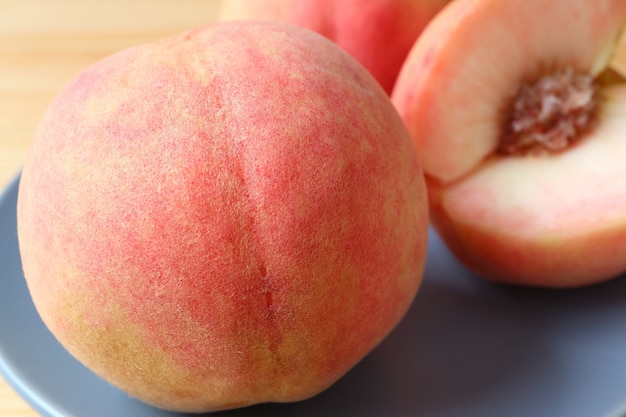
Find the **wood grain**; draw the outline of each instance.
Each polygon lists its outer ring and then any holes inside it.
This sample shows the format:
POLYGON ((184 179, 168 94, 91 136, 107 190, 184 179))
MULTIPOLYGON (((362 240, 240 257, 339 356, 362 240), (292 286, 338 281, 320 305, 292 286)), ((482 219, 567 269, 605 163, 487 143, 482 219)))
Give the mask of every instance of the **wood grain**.
MULTIPOLYGON (((107 55, 129 46, 143 43, 193 27, 200 26, 214 21, 219 7, 219 0, 110 0, 98 2, 79 0, 1 0, 0 5, 0 188, 4 188, 19 170, 25 157, 38 121, 55 94, 81 69, 107 55)), ((0 417, 33 417, 39 415, 0 377, 0 417)))

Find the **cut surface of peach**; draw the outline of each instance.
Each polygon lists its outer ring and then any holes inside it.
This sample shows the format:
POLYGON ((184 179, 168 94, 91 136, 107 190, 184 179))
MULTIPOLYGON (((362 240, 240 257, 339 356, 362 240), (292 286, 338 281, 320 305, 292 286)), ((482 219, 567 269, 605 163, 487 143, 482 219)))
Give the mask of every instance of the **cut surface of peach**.
POLYGON ((409 129, 429 180, 432 220, 444 240, 461 261, 486 278, 512 283, 552 287, 580 286, 605 280, 626 271, 626 83, 609 65, 626 22, 626 0, 553 0, 457 0, 441 12, 414 46, 400 74, 391 97, 409 129))
POLYGON ((626 2, 622 0, 561 0, 548 2, 540 0, 459 0, 452 3, 435 18, 412 49, 401 71, 393 93, 393 100, 404 119, 422 155, 425 171, 431 176, 447 181, 460 177, 476 166, 496 148, 503 113, 521 83, 548 69, 567 66, 597 74, 608 64, 615 43, 624 23, 626 2))

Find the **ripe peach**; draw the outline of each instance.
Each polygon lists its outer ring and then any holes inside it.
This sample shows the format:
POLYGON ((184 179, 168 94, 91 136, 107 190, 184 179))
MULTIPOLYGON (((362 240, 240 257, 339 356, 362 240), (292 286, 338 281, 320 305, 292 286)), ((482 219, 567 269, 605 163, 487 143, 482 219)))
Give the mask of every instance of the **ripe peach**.
POLYGON ((624 135, 626 128, 626 91, 623 80, 611 67, 611 60, 619 35, 626 23, 626 3, 622 0, 506 0, 457 0, 439 14, 414 45, 399 76, 392 98, 410 132, 428 178, 433 223, 456 255, 479 274, 498 281, 552 287, 580 286, 608 279, 626 271, 626 173, 624 135))
POLYGON ((250 19, 270 19, 293 23, 315 31, 334 41, 354 57, 370 71, 388 93, 390 93, 403 62, 415 41, 428 23, 450 0, 226 0, 221 3, 220 20, 250 19))
POLYGON ((194 412, 232 408, 260 402, 296 401, 316 394, 336 381, 385 337, 405 314, 420 284, 425 258, 428 223, 425 182, 410 137, 387 95, 359 63, 322 36, 295 26, 274 22, 236 22, 205 27, 117 53, 84 70, 55 98, 38 128, 20 183, 18 206, 18 235, 25 276, 35 305, 50 330, 73 355, 98 374, 131 395, 165 409, 194 412))

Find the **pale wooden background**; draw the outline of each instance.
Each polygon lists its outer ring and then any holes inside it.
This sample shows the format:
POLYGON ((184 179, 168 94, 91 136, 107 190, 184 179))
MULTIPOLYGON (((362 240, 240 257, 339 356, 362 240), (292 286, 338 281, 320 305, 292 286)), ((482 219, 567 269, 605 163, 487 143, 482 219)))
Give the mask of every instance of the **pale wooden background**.
MULTIPOLYGON (((17 173, 24 159, 36 125, 47 105, 60 88, 72 78, 79 70, 101 58, 127 46, 147 42, 163 36, 214 21, 220 0, 0 0, 0 189, 4 188, 17 173)), ((0 378, 0 417, 33 417, 38 415, 0 378)))

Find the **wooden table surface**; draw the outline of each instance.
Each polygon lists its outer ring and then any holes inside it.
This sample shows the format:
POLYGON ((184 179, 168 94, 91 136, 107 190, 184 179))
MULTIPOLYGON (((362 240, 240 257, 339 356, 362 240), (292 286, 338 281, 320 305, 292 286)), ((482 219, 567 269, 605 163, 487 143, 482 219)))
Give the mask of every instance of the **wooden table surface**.
MULTIPOLYGON (((54 96, 78 71, 99 59, 116 51, 135 44, 144 43, 166 35, 214 21, 220 0, 114 0, 100 1, 68 0, 1 0, 0 5, 0 190, 4 188, 16 174, 23 162, 37 123, 48 104, 54 96)), ((21 399, 0 376, 0 417, 33 417, 39 415, 21 399)))

